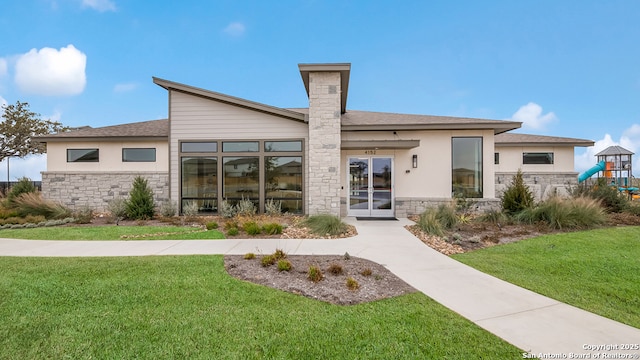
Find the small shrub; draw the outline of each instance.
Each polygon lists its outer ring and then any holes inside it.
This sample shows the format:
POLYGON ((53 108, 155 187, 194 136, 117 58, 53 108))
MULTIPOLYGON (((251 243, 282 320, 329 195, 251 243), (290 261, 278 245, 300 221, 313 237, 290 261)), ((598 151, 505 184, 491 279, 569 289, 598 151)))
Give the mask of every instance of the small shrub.
POLYGON ((220 205, 219 212, 220 216, 221 216, 225 218, 231 218, 235 216, 236 214, 236 207, 230 203, 226 200, 223 200, 220 205))
POLYGON ((176 215, 177 211, 177 204, 175 201, 165 200, 160 203, 159 208, 159 214, 164 217, 172 217, 176 215))
POLYGON ((534 223, 541 222, 546 224, 553 229, 586 229, 606 223, 606 216, 603 209, 600 205, 598 200, 583 197, 567 199, 563 199, 558 197, 553 197, 546 200, 535 207, 526 209, 517 215, 516 220, 526 223, 534 223))
POLYGON ((347 252, 345 252, 345 255, 344 253, 343 257, 345 260, 350 260, 351 258, 350 254, 347 252))
POLYGON ((364 269, 359 273, 363 276, 367 277, 372 275, 372 270, 370 268, 366 268, 364 269))
POLYGON ((251 260, 256 258, 254 257, 256 257, 254 253, 246 253, 243 258, 246 260, 251 260))
POLYGON ((359 284, 354 278, 350 277, 348 277, 346 281, 346 285, 349 290, 354 291, 358 289, 359 289, 360 285, 359 284))
POLYGON ((15 201, 20 195, 28 193, 35 193, 37 190, 30 178, 22 177, 10 190, 8 194, 6 199, 9 207, 15 206, 15 201))
POLYGON ((313 282, 318 282, 322 280, 323 279, 323 275, 319 267, 315 266, 310 266, 308 272, 308 279, 312 281, 313 282))
POLYGON ((281 249, 276 249, 272 255, 276 260, 284 259, 287 258, 287 254, 281 249))
POLYGON ((315 215, 311 216, 305 220, 302 224, 308 227, 313 234, 320 235, 327 235, 334 236, 342 234, 347 231, 347 226, 339 217, 332 215, 326 214, 321 215, 315 215))
POLYGON ((88 206, 84 206, 79 209, 73 212, 73 217, 75 218, 75 222, 78 224, 90 224, 93 219, 93 209, 88 206))
POLYGON ((251 200, 242 198, 243 199, 239 201, 236 206, 236 213, 237 215, 246 216, 250 216, 255 215, 256 211, 256 209, 255 205, 251 200))
POLYGON ((290 261, 285 259, 281 259, 277 261, 277 267, 278 271, 290 271, 292 267, 292 265, 290 261))
POLYGON ((267 267, 272 265, 276 263, 277 260, 276 260, 274 256, 270 255, 266 255, 261 258, 261 263, 263 267, 267 267))
POLYGON ((194 217, 198 215, 199 210, 199 206, 197 202, 195 201, 187 201, 183 206, 182 212, 183 216, 188 217, 194 217))
POLYGON ((217 222, 213 221, 211 222, 207 222, 206 227, 207 231, 208 230, 218 229, 219 226, 217 222))
POLYGON ((122 219, 126 217, 127 213, 126 200, 121 198, 116 198, 107 202, 107 210, 114 219, 122 219))
POLYGON ((629 201, 626 195, 618 191, 617 187, 606 184, 605 179, 600 178, 596 185, 586 189, 584 195, 594 199, 600 200, 603 207, 605 207, 608 212, 623 212, 627 206, 629 201))
POLYGON ((420 214, 417 224, 420 229, 426 233, 431 235, 440 236, 444 235, 444 231, 440 222, 438 218, 438 213, 436 209, 432 208, 427 208, 424 212, 420 214))
POLYGON ((265 204, 265 213, 270 216, 278 216, 282 215, 282 203, 280 200, 268 199, 265 204))
POLYGON ((442 204, 437 207, 436 217, 438 221, 439 221, 443 228, 447 229, 451 229, 457 224, 459 219, 457 215, 454 207, 450 204, 442 204))
POLYGON ((334 263, 328 267, 327 271, 333 275, 340 275, 343 273, 343 269, 341 265, 334 263))
POLYGON ((524 184, 522 172, 519 168, 518 171, 512 179, 511 183, 504 192, 501 197, 501 204, 503 211, 509 214, 515 214, 534 205, 534 198, 528 186, 524 184))
POLYGON ((24 217, 28 215, 41 215, 48 219, 54 219, 66 217, 70 215, 70 210, 61 205, 50 200, 44 199, 39 192, 32 192, 28 193, 23 193, 14 199, 14 203, 15 209, 18 215, 24 217))
POLYGON ((126 212, 128 218, 136 220, 145 220, 153 217, 155 210, 155 205, 153 197, 153 192, 149 186, 147 180, 140 176, 136 176, 133 181, 132 188, 129 194, 129 198, 126 202, 126 212))
POLYGON ((272 235, 281 234, 283 229, 282 225, 277 223, 268 223, 263 225, 262 230, 263 230, 265 234, 272 235))
POLYGON ((237 236, 239 233, 239 229, 234 227, 227 230, 227 235, 230 236, 237 236))
POLYGON ((228 230, 232 228, 238 228, 239 226, 238 222, 233 220, 229 220, 224 223, 224 229, 227 230, 228 230))
POLYGON ((243 229, 247 234, 252 235, 256 235, 260 234, 262 229, 261 228, 256 222, 252 221, 248 221, 243 224, 243 229))
POLYGON ((479 219, 482 222, 487 222, 493 224, 507 224, 509 221, 508 217, 502 212, 500 211, 494 210, 490 210, 481 215, 479 219))

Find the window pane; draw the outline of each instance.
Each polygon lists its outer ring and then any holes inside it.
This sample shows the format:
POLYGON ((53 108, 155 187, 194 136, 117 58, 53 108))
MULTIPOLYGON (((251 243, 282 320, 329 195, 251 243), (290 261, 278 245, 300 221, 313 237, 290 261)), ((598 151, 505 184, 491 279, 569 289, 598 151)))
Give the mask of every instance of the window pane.
POLYGON ((223 184, 224 198, 228 200, 239 200, 243 198, 248 199, 259 199, 259 157, 223 157, 223 170, 224 168, 223 184))
POLYGON ((483 190, 482 183, 482 137, 462 137, 460 138, 452 138, 452 192, 454 196, 461 196, 471 198, 481 198, 483 190))
POLYGON ((122 162, 156 162, 156 148, 123 148, 122 153, 122 162))
POLYGON ((199 212, 212 212, 217 210, 217 157, 181 157, 181 192, 183 209, 190 202, 195 201, 198 205, 199 212))
POLYGON ((266 152, 298 152, 302 151, 302 141, 266 141, 264 146, 266 152))
POLYGON ((554 162, 554 154, 552 153, 523 153, 523 164, 553 164, 554 162))
POLYGON ((302 157, 291 156, 293 157, 265 157, 265 196, 266 200, 280 201, 282 212, 298 213, 302 213, 302 157))
POLYGON ((256 140, 256 142, 223 142, 223 152, 259 152, 259 144, 256 140))
POLYGON ((67 162, 99 162, 99 149, 67 149, 67 162))
POLYGON ((181 142, 181 152, 217 152, 217 142, 181 142))
POLYGON ((494 164, 499 164, 499 155, 501 154, 497 153, 494 153, 494 164))

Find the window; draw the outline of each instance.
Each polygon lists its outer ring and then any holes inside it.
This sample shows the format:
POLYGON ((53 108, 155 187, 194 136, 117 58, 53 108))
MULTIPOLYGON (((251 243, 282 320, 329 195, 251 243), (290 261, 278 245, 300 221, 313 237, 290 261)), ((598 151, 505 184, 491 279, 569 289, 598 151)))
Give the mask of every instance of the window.
POLYGON ((156 162, 156 148, 122 148, 122 162, 156 162))
POLYGON ((482 137, 454 137, 452 140, 452 196, 461 196, 469 198, 481 198, 483 195, 482 169, 483 169, 482 141, 482 137))
POLYGON ((256 142, 223 142, 222 146, 223 152, 259 152, 259 142, 255 141, 256 142))
POLYGON ((243 199, 251 200, 259 209, 260 189, 260 178, 259 157, 254 156, 248 157, 243 156, 241 157, 223 157, 223 192, 224 198, 230 203, 235 205, 239 201, 243 199))
POLYGON ((198 153, 217 152, 217 146, 218 146, 217 142, 181 142, 181 152, 198 153))
POLYGON ((554 164, 554 153, 550 152, 543 153, 523 153, 523 164, 554 164))
POLYGON ((264 148, 265 146, 265 152, 298 152, 302 151, 302 141, 265 141, 264 148))
POLYGON ((276 157, 266 156, 264 161, 265 173, 265 197, 267 201, 271 200, 280 203, 282 212, 297 213, 302 213, 303 209, 302 186, 302 157, 298 156, 290 156, 276 157))
POLYGON ((99 149, 67 149, 67 162, 99 162, 99 149))
POLYGON ((181 177, 182 209, 187 205, 194 202, 197 204, 199 212, 213 212, 217 211, 217 184, 218 180, 217 173, 217 157, 181 157, 181 177))
POLYGON ((497 153, 494 153, 494 164, 497 165, 499 164, 499 153, 495 152, 497 153))

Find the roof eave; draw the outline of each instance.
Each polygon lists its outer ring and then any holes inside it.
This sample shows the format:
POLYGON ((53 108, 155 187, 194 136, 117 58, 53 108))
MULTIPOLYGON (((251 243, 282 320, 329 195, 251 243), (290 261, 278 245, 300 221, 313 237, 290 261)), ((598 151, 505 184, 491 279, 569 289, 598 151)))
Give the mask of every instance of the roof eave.
POLYGON ((593 141, 586 141, 584 142, 496 142, 495 145, 498 146, 507 147, 530 146, 562 146, 585 147, 589 147, 595 144, 593 141))
POLYGON ((260 103, 216 92, 195 87, 167 80, 155 77, 152 77, 154 83, 168 90, 173 90, 202 97, 216 101, 257 111, 297 121, 305 122, 305 115, 297 112, 260 103))
POLYGON ((346 108, 351 64, 349 63, 319 63, 315 64, 298 64, 299 69, 306 91, 308 97, 309 95, 309 72, 339 72, 341 79, 341 111, 342 115, 346 112, 346 108))
POLYGON ((40 143, 57 142, 74 142, 93 141, 98 140, 104 142, 127 141, 149 141, 168 140, 168 136, 114 136, 116 137, 108 136, 86 136, 60 137, 45 136, 41 137, 34 137, 34 140, 40 143))
POLYGON ((449 123, 433 124, 387 124, 365 125, 342 125, 341 130, 344 131, 387 131, 410 130, 480 130, 493 129, 495 134, 497 134, 513 130, 520 127, 520 123, 514 123, 508 122, 497 127, 497 124, 484 124, 480 123, 470 124, 453 124, 449 123))

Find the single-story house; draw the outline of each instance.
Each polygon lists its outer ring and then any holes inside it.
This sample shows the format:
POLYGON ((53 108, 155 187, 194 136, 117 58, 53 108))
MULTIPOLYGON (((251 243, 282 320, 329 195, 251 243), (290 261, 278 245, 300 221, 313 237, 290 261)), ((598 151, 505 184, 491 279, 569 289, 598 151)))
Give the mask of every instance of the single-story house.
MULTIPOLYGON (((533 185, 562 186, 576 182, 573 161, 574 146, 593 146, 593 141, 508 133, 522 125, 514 121, 347 110, 347 103, 351 65, 347 63, 300 64, 299 69, 309 101, 309 108, 281 108, 154 77, 153 82, 168 91, 168 119, 157 120, 96 128, 86 128, 40 137, 39 141, 47 143, 47 170, 42 173, 42 191, 46 197, 72 207, 89 206, 102 211, 110 200, 127 196, 134 176, 140 175, 148 179, 158 201, 175 201, 181 208, 194 201, 202 213, 215 213, 223 200, 231 202, 249 198, 261 212, 269 200, 282 201, 283 209, 292 213, 311 214, 327 213, 344 216, 405 216, 419 213, 428 206, 450 200, 457 196, 473 199, 481 207, 497 205, 499 192, 520 167, 533 185)), ((549 191, 546 187, 536 191, 541 196, 549 191)))

